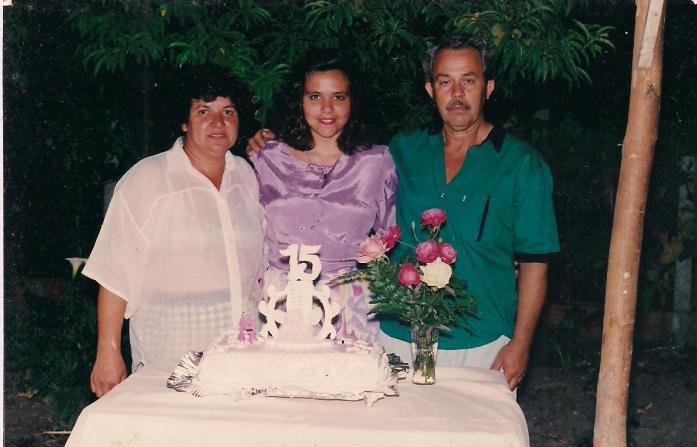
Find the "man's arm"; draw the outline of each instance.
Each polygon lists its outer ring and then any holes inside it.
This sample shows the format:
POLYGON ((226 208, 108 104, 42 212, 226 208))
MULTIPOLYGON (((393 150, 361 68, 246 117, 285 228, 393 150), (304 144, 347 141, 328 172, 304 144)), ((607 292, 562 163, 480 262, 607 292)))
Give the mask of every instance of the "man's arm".
POLYGON ((518 304, 513 336, 510 342, 502 348, 491 367, 496 370, 503 368, 504 374, 509 387, 512 390, 516 388, 523 378, 527 369, 530 348, 535 330, 545 299, 547 288, 547 263, 521 263, 518 280, 518 304))
POLYGON ((121 352, 121 333, 127 302, 120 297, 100 286, 98 297, 97 315, 98 325, 98 335, 96 361, 91 374, 90 381, 91 390, 95 393, 98 398, 105 394, 126 378, 126 368, 121 352))

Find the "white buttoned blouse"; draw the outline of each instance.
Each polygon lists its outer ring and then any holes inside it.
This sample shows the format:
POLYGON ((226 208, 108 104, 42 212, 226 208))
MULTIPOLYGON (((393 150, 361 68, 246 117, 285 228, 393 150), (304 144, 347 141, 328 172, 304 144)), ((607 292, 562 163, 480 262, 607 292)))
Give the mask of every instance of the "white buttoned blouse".
POLYGON ((134 370, 142 363, 170 370, 188 350, 204 350, 219 335, 238 321, 242 312, 257 316, 257 304, 261 297, 259 282, 266 265, 263 246, 265 222, 259 199, 258 185, 252 169, 244 160, 226 153, 224 176, 219 190, 202 174, 193 167, 183 149, 183 141, 180 137, 169 151, 142 160, 127 172, 117 184, 101 230, 83 273, 128 302, 125 318, 130 318, 130 339, 134 370))

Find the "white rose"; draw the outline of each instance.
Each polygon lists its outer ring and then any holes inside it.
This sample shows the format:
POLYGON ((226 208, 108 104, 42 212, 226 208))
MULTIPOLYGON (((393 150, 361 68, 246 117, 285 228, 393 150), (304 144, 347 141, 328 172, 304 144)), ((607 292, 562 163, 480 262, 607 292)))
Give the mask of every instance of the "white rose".
POLYGON ((452 269, 450 265, 443 262, 440 258, 436 258, 436 260, 424 266, 419 266, 423 274, 422 281, 428 285, 439 289, 445 287, 448 283, 452 274, 452 269))

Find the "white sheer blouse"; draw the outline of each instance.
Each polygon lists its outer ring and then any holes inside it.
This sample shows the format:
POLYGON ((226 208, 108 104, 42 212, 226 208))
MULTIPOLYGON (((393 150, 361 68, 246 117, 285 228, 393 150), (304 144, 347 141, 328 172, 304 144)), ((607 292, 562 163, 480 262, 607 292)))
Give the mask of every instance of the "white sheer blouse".
POLYGON ((257 316, 257 304, 261 296, 259 283, 266 265, 263 247, 265 222, 259 202, 258 184, 252 169, 244 160, 228 153, 221 187, 218 191, 210 181, 192 166, 183 149, 183 142, 180 138, 169 151, 144 159, 129 170, 117 184, 101 230, 83 273, 127 301, 126 318, 130 318, 130 338, 134 370, 142 363, 170 370, 188 350, 203 350, 224 330, 237 323, 242 312, 257 316))

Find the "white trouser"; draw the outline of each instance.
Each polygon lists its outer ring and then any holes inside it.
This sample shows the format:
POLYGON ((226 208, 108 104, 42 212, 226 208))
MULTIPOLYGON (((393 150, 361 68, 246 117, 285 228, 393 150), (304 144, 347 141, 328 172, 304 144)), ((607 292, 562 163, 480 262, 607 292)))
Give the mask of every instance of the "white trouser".
MULTIPOLYGON (((476 367, 481 368, 490 368, 499 352, 510 340, 507 336, 502 336, 490 343, 479 347, 467 349, 449 350, 439 349, 437 353, 437 365, 442 366, 476 367)), ((407 362, 411 366, 412 362, 411 343, 404 341, 392 337, 381 331, 378 334, 377 342, 383 346, 386 353, 394 353, 398 355, 403 362, 407 362)))

